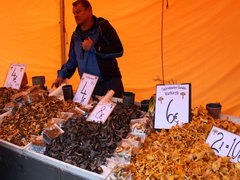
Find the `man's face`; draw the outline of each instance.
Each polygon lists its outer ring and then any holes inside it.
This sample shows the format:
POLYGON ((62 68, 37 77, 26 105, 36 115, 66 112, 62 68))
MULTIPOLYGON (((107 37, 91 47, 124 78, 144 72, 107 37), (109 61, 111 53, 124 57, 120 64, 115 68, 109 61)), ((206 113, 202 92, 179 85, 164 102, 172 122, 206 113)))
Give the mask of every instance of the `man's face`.
POLYGON ((92 15, 91 9, 90 8, 86 9, 83 7, 81 3, 77 4, 79 5, 73 6, 73 7, 72 11, 76 22, 78 26, 79 24, 80 26, 84 24, 84 23, 88 21, 88 20, 92 15))

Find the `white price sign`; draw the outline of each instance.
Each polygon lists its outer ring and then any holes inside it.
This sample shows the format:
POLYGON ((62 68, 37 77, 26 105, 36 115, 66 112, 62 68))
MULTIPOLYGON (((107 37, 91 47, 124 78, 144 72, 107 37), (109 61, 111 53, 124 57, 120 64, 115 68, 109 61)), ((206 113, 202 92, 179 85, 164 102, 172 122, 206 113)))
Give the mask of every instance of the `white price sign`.
POLYGON ((214 126, 213 127, 209 134, 207 138, 206 143, 210 145, 210 147, 214 150, 215 154, 224 157, 222 156, 232 157, 230 161, 235 162, 240 162, 240 136, 214 126))
POLYGON ((82 77, 76 93, 73 99, 74 102, 79 102, 81 104, 86 105, 88 104, 94 89, 98 80, 98 76, 95 76, 90 74, 84 73, 82 77))
POLYGON ((102 102, 100 101, 94 109, 89 116, 87 120, 92 121, 100 122, 104 123, 109 116, 113 110, 115 108, 116 104, 112 102, 102 102))
POLYGON ((9 69, 7 77, 5 81, 4 87, 10 87, 14 89, 20 89, 23 78, 25 72, 26 66, 25 64, 11 64, 9 69))
POLYGON ((158 85, 156 88, 156 100, 155 109, 154 128, 157 129, 169 129, 177 124, 181 126, 182 125, 189 122, 191 117, 191 84, 174 84, 170 85, 158 85))

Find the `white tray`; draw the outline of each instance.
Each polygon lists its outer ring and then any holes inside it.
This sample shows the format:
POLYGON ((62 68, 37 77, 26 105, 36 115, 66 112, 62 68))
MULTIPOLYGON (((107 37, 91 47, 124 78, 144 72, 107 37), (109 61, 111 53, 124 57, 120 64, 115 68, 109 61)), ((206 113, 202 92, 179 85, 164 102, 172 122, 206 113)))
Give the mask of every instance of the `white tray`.
POLYGON ((0 146, 4 147, 18 153, 23 154, 23 150, 27 147, 29 146, 29 144, 25 146, 19 146, 14 144, 1 139, 0 140, 0 146))

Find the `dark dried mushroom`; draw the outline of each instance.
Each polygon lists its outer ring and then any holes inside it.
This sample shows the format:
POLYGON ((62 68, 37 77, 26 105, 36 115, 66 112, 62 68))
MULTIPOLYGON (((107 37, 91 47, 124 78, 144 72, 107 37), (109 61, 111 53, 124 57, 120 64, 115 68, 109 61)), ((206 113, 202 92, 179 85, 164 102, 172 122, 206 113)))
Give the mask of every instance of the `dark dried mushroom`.
POLYGON ((97 173, 101 173, 103 171, 101 165, 105 164, 107 158, 113 155, 114 151, 117 147, 118 142, 127 136, 130 130, 130 121, 132 117, 139 118, 141 114, 140 108, 136 106, 128 107, 123 106, 121 103, 118 103, 108 119, 103 123, 105 124, 88 121, 84 117, 78 118, 72 117, 65 123, 63 129, 65 133, 53 140, 52 143, 47 145, 46 148, 45 155, 58 159, 63 161, 77 166, 97 173))

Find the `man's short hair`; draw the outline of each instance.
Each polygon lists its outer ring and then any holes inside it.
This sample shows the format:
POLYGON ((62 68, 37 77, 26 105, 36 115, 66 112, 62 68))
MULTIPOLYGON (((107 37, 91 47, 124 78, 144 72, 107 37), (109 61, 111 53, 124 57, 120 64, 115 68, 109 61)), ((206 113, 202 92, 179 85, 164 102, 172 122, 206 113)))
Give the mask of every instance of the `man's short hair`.
POLYGON ((92 8, 92 7, 89 1, 87 0, 77 0, 71 4, 73 5, 71 6, 77 6, 78 4, 82 4, 82 6, 86 9, 90 8, 91 10, 92 8))

